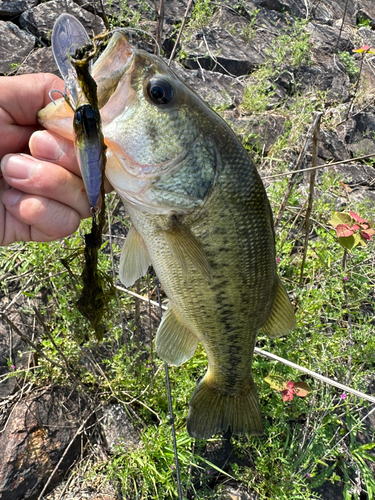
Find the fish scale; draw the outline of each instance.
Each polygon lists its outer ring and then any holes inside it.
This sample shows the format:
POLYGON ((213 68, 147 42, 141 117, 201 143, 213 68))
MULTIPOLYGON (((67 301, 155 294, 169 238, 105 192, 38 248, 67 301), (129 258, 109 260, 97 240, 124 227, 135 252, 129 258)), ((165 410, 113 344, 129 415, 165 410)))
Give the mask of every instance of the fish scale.
MULTIPOLYGON (((105 141, 108 148, 106 173, 110 182, 120 195, 133 225, 126 239, 120 260, 120 278, 127 287, 146 272, 151 263, 170 302, 158 330, 155 341, 157 354, 171 365, 181 365, 193 355, 200 340, 207 354, 209 368, 191 398, 187 427, 191 437, 206 438, 229 429, 234 433, 262 434, 262 420, 257 393, 252 374, 252 359, 258 331, 262 329, 270 338, 287 334, 295 325, 294 313, 288 297, 276 273, 275 248, 272 213, 263 184, 253 163, 234 134, 224 121, 183 84, 161 59, 131 46, 123 34, 115 33, 107 48, 93 68, 93 75, 98 84, 105 141)), ((62 103, 54 108, 48 107, 39 114, 42 125, 69 138, 62 103)))

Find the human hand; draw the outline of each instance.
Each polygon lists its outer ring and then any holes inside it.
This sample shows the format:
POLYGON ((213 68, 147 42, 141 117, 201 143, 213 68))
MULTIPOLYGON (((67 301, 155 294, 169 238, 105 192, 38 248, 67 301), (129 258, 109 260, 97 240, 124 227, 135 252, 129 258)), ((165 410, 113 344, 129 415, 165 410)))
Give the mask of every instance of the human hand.
POLYGON ((0 185, 0 245, 6 245, 18 241, 49 241, 67 236, 76 230, 81 218, 90 217, 89 205, 75 156, 73 143, 47 131, 34 132, 40 128, 37 119, 37 113, 50 102, 49 93, 51 89, 65 90, 63 80, 51 74, 34 74, 11 77, 0 77, 0 158, 1 162, 0 185), (26 154, 28 141, 31 155, 26 154))

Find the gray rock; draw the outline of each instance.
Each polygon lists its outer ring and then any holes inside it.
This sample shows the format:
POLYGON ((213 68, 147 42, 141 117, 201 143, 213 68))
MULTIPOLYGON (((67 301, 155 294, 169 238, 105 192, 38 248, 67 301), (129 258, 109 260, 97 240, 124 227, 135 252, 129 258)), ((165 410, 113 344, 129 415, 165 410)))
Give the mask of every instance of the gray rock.
POLYGON ((263 116, 245 117, 236 117, 234 113, 230 112, 225 112, 224 117, 231 126, 236 134, 242 141, 251 146, 259 152, 263 151, 266 155, 269 153, 272 147, 277 140, 285 131, 285 119, 283 116, 275 114, 267 114, 263 116))
POLYGON ((173 61, 171 66, 173 70, 182 81, 191 87, 191 89, 195 92, 206 102, 212 107, 217 108, 221 108, 232 107, 241 102, 244 88, 236 79, 224 74, 203 70, 187 70, 177 63, 173 61))
MULTIPOLYGON (((146 19, 149 20, 154 20, 155 16, 155 8, 152 0, 144 0, 140 2, 137 0, 128 0, 125 2, 122 0, 103 0, 103 5, 105 13, 109 19, 113 18, 117 23, 122 22, 126 22, 129 17, 131 16, 132 12, 140 14, 142 20, 146 19)), ((94 14, 103 18, 104 17, 102 12, 101 3, 99 0, 90 1, 84 0, 75 0, 75 2, 84 9, 94 14)))
POLYGON ((375 116, 373 112, 361 112, 363 113, 358 113, 339 126, 337 130, 339 138, 347 144, 347 149, 352 152, 354 156, 360 156, 375 153, 375 116))
POLYGON ((14 71, 17 67, 25 58, 35 46, 35 40, 33 36, 21 30, 13 23, 9 21, 0 21, 0 74, 4 75, 14 71))
POLYGON ((294 76, 297 86, 297 90, 304 93, 309 92, 313 89, 323 92, 327 92, 325 99, 325 104, 329 106, 336 105, 342 103, 348 102, 350 98, 350 81, 349 77, 344 71, 343 66, 332 58, 331 60, 327 60, 326 64, 309 66, 302 66, 295 71, 294 76))
POLYGON ((105 26, 101 18, 83 9, 71 0, 67 0, 62 3, 56 0, 54 0, 44 3, 42 3, 31 9, 23 13, 20 17, 20 24, 22 28, 27 29, 36 36, 46 42, 50 40, 54 23, 61 13, 67 12, 75 16, 83 25, 88 32, 98 34, 105 31, 105 26))
POLYGON ((375 32, 367 27, 362 27, 358 29, 357 33, 360 38, 361 42, 361 45, 370 45, 370 47, 374 47, 375 43, 375 32))
POLYGON ((306 6, 303 0, 253 0, 255 5, 258 6, 263 7, 269 10, 272 10, 283 13, 284 12, 290 12, 295 16, 301 18, 305 18, 306 14, 306 6))
POLYGON ((4 18, 12 18, 17 16, 21 14, 27 10, 32 8, 38 4, 38 0, 0 0, 0 16, 4 18))
POLYGON ((336 173, 340 174, 344 181, 352 190, 349 194, 349 199, 353 202, 366 201, 373 208, 375 201, 375 171, 373 168, 366 165, 351 163, 332 167, 336 173))
POLYGON ((350 155, 343 141, 339 139, 335 131, 323 128, 320 132, 320 136, 318 146, 318 156, 326 160, 334 160, 336 161, 349 159, 350 155))
POLYGON ((224 28, 216 27, 211 28, 205 28, 195 33, 187 43, 183 45, 183 49, 188 54, 183 64, 187 69, 196 69, 201 68, 222 73, 236 76, 240 76, 249 74, 260 65, 264 62, 264 52, 265 48, 269 47, 272 39, 269 34, 262 32, 257 32, 254 39, 249 43, 234 36, 224 28))
POLYGON ((366 20, 370 20, 371 24, 371 27, 375 28, 375 4, 373 0, 359 0, 358 5, 357 20, 359 21, 361 19, 366 20))
POLYGON ((243 486, 239 485, 233 486, 235 485, 224 485, 220 490, 219 500, 259 500, 259 496, 257 493, 250 491, 246 491, 243 486))
POLYGON ((43 48, 39 48, 34 50, 19 67, 16 72, 17 75, 44 72, 52 73, 60 76, 60 73, 57 67, 53 56, 51 47, 45 47, 43 48))
POLYGON ((336 46, 338 39, 339 41, 337 48, 338 51, 351 51, 354 47, 350 39, 351 37, 351 32, 345 25, 341 32, 340 38, 339 39, 340 28, 336 26, 328 26, 311 22, 306 27, 306 31, 311 34, 311 42, 318 61, 322 58, 322 52, 328 53, 332 53, 336 52, 336 46))
POLYGON ((140 439, 128 414, 122 404, 118 403, 118 404, 109 405, 100 410, 98 416, 101 426, 101 430, 105 447, 106 447, 107 451, 113 453, 115 449, 116 444, 121 444, 126 449, 139 445, 140 439))
POLYGON ((345 16, 345 22, 354 25, 356 24, 356 3, 350 0, 346 2, 342 0, 332 0, 328 2, 315 1, 312 6, 311 13, 314 19, 319 22, 325 24, 331 25, 335 23, 335 21, 343 19, 345 8, 345 3, 347 3, 347 8, 345 16))
MULTIPOLYGON (((4 431, 0 436, 0 500, 35 500, 39 495, 46 481, 71 441, 80 425, 83 403, 77 396, 67 397, 64 390, 55 389, 52 393, 45 393, 16 404, 4 431)), ((49 491, 59 482, 80 451, 80 437, 78 437, 67 452, 50 484, 49 491)))

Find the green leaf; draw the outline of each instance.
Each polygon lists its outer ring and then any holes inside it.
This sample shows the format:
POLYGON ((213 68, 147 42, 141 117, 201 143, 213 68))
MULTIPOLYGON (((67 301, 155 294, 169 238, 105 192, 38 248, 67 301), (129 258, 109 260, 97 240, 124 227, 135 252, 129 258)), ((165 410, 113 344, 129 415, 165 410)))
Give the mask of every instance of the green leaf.
POLYGON ((282 391, 286 389, 288 380, 281 376, 277 375, 268 375, 264 380, 274 389, 280 391, 282 391))
POLYGON ((331 225, 335 227, 340 224, 352 224, 353 220, 349 213, 341 212, 334 212, 333 216, 329 222, 331 225))
POLYGON ((355 242, 353 249, 358 246, 360 245, 362 246, 366 246, 366 242, 364 238, 358 233, 354 233, 353 235, 355 242))
POLYGON ((352 250, 355 246, 355 242, 354 235, 347 237, 341 237, 337 239, 342 247, 350 252, 352 251, 352 250))

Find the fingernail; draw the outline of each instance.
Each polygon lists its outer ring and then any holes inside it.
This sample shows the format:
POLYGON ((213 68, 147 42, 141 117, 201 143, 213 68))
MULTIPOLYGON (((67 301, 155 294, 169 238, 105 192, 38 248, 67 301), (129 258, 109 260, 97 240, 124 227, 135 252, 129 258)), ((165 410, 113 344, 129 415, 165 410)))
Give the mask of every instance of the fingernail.
POLYGON ((33 155, 44 160, 51 161, 58 161, 62 156, 65 152, 64 150, 56 139, 50 132, 46 131, 36 131, 31 137, 30 142, 30 146, 33 155))
POLYGON ((23 193, 21 191, 14 189, 10 189, 4 192, 2 199, 4 205, 9 206, 15 206, 18 202, 23 193))
POLYGON ((32 174, 38 162, 25 155, 5 155, 1 163, 1 169, 4 177, 8 177, 16 179, 28 179, 32 174))

